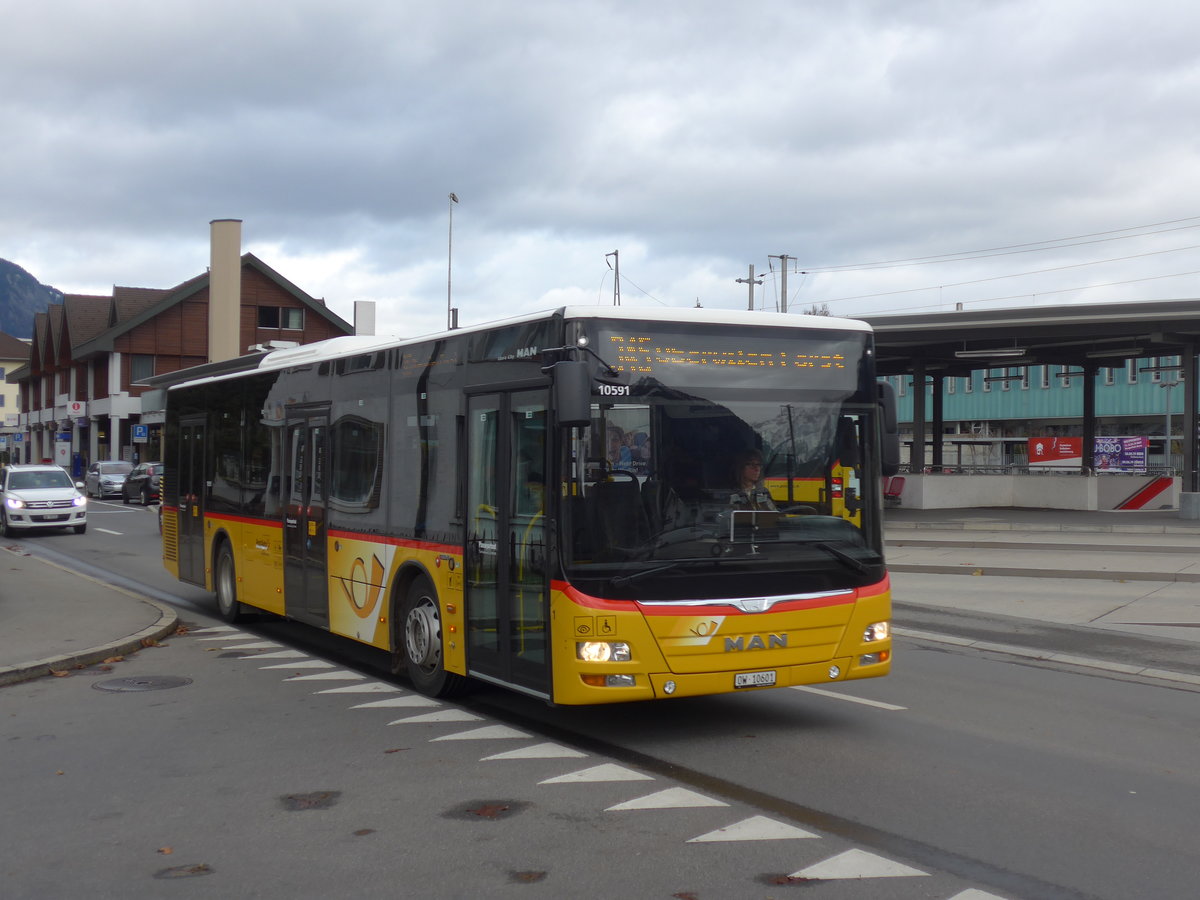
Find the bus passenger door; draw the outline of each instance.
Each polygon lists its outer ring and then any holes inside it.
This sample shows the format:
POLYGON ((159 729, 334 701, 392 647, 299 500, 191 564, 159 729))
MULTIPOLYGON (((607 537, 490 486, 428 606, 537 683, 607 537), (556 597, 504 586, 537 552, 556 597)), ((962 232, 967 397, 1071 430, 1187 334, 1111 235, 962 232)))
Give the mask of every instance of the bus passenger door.
POLYGON ((540 696, 550 695, 548 612, 549 563, 546 538, 544 498, 547 470, 547 394, 546 390, 486 394, 470 398, 468 407, 467 528, 465 599, 469 674, 517 687, 540 696))
POLYGON ((285 432, 286 455, 283 497, 284 604, 287 616, 328 628, 328 587, 326 546, 328 457, 328 417, 323 414, 288 419, 285 432))
POLYGON ((178 459, 179 489, 177 521, 178 525, 179 580, 203 586, 205 582, 206 566, 205 562, 203 499, 205 495, 204 450, 205 446, 205 425, 202 419, 198 421, 181 421, 178 459))

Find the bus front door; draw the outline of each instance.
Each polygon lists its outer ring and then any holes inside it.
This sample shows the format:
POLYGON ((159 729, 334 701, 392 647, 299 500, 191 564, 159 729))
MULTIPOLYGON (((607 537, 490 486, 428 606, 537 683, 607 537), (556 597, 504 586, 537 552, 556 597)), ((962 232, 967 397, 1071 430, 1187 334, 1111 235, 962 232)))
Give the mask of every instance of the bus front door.
POLYGON ((192 422, 182 421, 180 427, 178 470, 179 476, 179 491, 177 512, 179 576, 180 580, 199 585, 205 586, 205 558, 203 501, 206 486, 204 465, 205 423, 201 420, 192 422))
POLYGON ((328 442, 328 416, 321 414, 289 419, 286 425, 286 474, 283 491, 284 604, 288 616, 314 625, 329 627, 326 534, 327 514, 328 442))
POLYGON ((468 667, 471 676, 497 681, 539 696, 550 697, 548 610, 549 559, 547 550, 544 508, 547 465, 547 391, 537 390, 472 396, 468 405, 467 516, 465 597, 468 667))

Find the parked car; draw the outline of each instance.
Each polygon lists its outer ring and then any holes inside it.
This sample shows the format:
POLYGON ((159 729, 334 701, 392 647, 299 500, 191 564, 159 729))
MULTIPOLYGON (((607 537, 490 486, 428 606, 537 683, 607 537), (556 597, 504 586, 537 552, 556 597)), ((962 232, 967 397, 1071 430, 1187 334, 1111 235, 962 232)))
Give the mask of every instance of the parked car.
POLYGON ((12 538, 24 530, 72 527, 77 534, 85 533, 87 518, 87 497, 83 494, 84 483, 73 483, 64 468, 53 465, 16 464, 5 467, 0 474, 0 529, 5 537, 12 538))
POLYGON ((120 496, 122 484, 133 467, 130 462, 116 460, 93 462, 89 467, 85 480, 85 488, 87 495, 102 498, 106 496, 120 496))
POLYGON ((127 504, 136 501, 146 505, 160 499, 160 484, 163 465, 161 462, 141 463, 134 467, 124 481, 121 487, 121 494, 123 502, 127 504))

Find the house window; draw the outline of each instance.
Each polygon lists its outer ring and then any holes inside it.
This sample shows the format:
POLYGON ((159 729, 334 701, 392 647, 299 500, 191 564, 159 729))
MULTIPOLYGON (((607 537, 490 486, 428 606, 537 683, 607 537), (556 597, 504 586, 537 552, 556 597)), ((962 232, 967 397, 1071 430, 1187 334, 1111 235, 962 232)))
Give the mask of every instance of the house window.
POLYGON ((1127 384, 1138 384, 1138 360, 1130 359, 1126 361, 1127 379, 1127 384))
POLYGON ((302 330, 304 326, 304 310, 297 308, 287 308, 271 306, 259 306, 258 311, 258 328, 283 329, 302 330))
POLYGON ((947 378, 946 383, 946 390, 948 394, 955 394, 958 378, 952 376, 947 378))
POLYGON ((130 380, 131 384, 136 384, 144 381, 154 375, 154 356, 147 354, 132 354, 130 364, 130 380))
POLYGON ((1104 383, 1106 386, 1115 384, 1115 369, 1112 367, 1106 367, 1104 370, 1104 383))
POLYGON ((972 393, 974 390, 974 371, 965 376, 964 379, 964 393, 972 393))

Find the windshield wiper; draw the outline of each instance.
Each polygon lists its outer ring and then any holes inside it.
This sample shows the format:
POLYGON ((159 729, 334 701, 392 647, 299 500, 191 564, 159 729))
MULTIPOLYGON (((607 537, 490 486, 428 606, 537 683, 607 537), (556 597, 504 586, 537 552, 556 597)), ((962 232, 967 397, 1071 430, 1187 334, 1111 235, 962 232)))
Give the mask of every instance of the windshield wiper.
POLYGON ((616 576, 612 577, 609 582, 612 586, 620 588, 648 576, 657 574, 679 567, 680 561, 674 562, 648 569, 641 570, 628 575, 616 576))
POLYGON ((864 573, 868 571, 868 566, 860 560, 834 545, 827 542, 817 542, 812 545, 819 549, 826 552, 857 572, 864 573))

